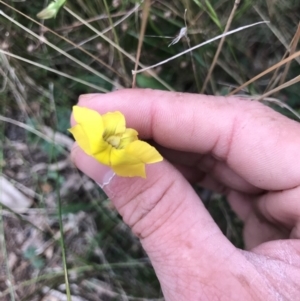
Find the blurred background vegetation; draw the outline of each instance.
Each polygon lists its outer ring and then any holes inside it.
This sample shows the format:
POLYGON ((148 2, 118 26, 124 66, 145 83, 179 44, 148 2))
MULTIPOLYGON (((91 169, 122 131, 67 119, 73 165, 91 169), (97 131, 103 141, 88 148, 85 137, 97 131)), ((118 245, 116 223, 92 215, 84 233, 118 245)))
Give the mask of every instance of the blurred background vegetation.
MULTIPOLYGON (((159 285, 147 256, 104 194, 97 186, 73 167, 68 156, 73 141, 67 131, 71 109, 80 94, 110 91, 132 86, 132 77, 139 41, 142 42, 140 61, 144 66, 150 66, 232 29, 261 21, 271 21, 228 36, 221 44, 219 40, 179 57, 148 72, 138 74, 136 80, 137 87, 216 95, 241 94, 255 100, 263 100, 269 105, 295 119, 299 110, 299 69, 300 58, 296 55, 300 32, 299 28, 300 2, 295 0, 246 0, 240 1, 218 0, 151 0, 145 35, 140 36, 141 22, 146 15, 141 1, 98 0, 82 1, 67 1, 56 17, 48 20, 40 20, 35 16, 50 3, 46 1, 0 1, 0 184, 0 202, 2 202, 0 220, 0 300, 77 300, 163 300, 159 285), (259 77, 246 86, 240 86, 288 57, 288 62, 259 77), (187 24, 187 35, 168 48, 171 41, 187 24)), ((224 197, 195 186, 197 191, 226 236, 238 247, 242 247, 242 225, 229 208, 224 197)))

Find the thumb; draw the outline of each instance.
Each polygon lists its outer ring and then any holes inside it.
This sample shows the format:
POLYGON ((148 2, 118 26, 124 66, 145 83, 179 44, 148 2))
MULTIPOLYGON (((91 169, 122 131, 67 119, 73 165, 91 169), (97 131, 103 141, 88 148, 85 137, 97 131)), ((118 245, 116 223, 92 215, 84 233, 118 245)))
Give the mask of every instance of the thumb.
POLYGON ((102 186, 104 191, 111 200, 125 222, 139 238, 155 269, 166 298, 170 291, 178 293, 180 285, 178 279, 182 279, 182 290, 186 290, 186 279, 191 278, 199 284, 199 280, 212 273, 220 271, 220 267, 234 252, 234 248, 223 235, 190 185, 175 167, 165 160, 159 163, 146 166, 147 178, 125 178, 115 175, 108 167, 104 166, 91 157, 86 155, 78 146, 72 149, 72 160, 79 169, 102 186), (217 251, 222 247, 222 252, 217 251))

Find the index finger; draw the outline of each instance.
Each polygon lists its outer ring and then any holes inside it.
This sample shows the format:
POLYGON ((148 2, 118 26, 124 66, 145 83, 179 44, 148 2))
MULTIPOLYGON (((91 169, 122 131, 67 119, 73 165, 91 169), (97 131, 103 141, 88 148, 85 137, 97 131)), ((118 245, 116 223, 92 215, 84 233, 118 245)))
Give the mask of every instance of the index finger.
POLYGON ((300 185, 300 167, 297 159, 300 151, 300 127, 298 123, 283 116, 270 108, 259 103, 232 97, 218 97, 194 94, 138 89, 130 89, 104 94, 94 94, 82 96, 79 101, 79 105, 93 109, 102 114, 111 111, 119 110, 125 115, 128 127, 132 127, 138 131, 141 138, 146 139, 153 139, 158 143, 167 148, 203 154, 210 154, 224 162, 233 170, 251 184, 262 189, 275 190, 286 189, 300 185))

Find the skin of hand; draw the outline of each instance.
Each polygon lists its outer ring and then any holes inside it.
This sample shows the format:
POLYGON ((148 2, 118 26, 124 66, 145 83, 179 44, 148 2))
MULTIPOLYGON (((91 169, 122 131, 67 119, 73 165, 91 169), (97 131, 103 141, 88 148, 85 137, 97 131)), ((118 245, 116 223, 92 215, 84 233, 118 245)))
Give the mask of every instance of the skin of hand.
MULTIPOLYGON (((111 111, 119 110, 125 115, 128 127, 136 129, 141 139, 152 140, 165 159, 161 162, 146 166, 147 179, 112 177, 112 171, 87 155, 77 146, 73 147, 71 157, 76 166, 95 181, 102 184, 111 178, 104 190, 128 225, 139 238, 153 265, 166 301, 201 300, 299 300, 300 288, 300 125, 262 104, 242 99, 137 89, 132 89, 103 94, 81 95, 78 105, 96 110, 101 114, 111 111), (204 187, 225 194, 232 208, 244 222, 244 238, 247 250, 241 250, 234 247, 221 232, 190 185, 191 182, 197 182, 204 187)), ((71 124, 75 123, 71 116, 71 124)))

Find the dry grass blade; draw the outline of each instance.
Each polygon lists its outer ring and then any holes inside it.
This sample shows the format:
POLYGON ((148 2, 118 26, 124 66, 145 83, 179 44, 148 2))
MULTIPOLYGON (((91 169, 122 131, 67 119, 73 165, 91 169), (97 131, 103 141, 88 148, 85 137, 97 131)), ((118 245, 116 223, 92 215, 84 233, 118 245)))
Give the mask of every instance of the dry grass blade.
MULTIPOLYGON (((295 53, 300 37, 300 22, 297 29, 297 30, 292 40, 290 50, 290 55, 293 55, 295 53)), ((288 73, 291 63, 291 61, 287 63, 284 70, 280 80, 279 85, 282 85, 284 82, 288 73)))
MULTIPOLYGON (((265 90, 265 92, 269 91, 269 90, 274 88, 278 83, 280 79, 281 74, 280 73, 280 67, 278 67, 275 71, 270 80, 269 81, 269 82, 265 90)), ((287 51, 286 51, 282 58, 282 60, 286 59, 288 56, 289 52, 287 51)))
MULTIPOLYGON (((300 121, 300 116, 295 110, 285 103, 279 100, 279 99, 267 97, 262 101, 265 101, 270 103, 274 103, 279 106, 286 109, 296 116, 300 121)), ((254 99, 257 100, 259 100, 260 96, 258 99, 254 99)))
MULTIPOLYGON (((115 29, 115 27, 112 20, 109 9, 108 5, 106 0, 103 0, 108 17, 109 21, 113 34, 115 41, 115 42, 119 47, 119 39, 115 29)), ((122 52, 117 49, 120 62, 124 75, 126 72, 125 65, 123 57, 122 52)))
POLYGON ((27 106, 25 98, 26 98, 26 93, 23 87, 17 79, 16 75, 10 63, 5 54, 4 54, 0 52, 0 60, 1 64, 0 73, 3 76, 5 85, 4 87, 6 86, 11 90, 18 105, 21 111, 26 115, 27 115, 28 106, 27 106))
POLYGON ((90 87, 94 89, 105 93, 109 91, 99 86, 92 84, 88 82, 72 76, 62 72, 58 71, 54 69, 35 62, 24 58, 6 51, 0 49, 0 53, 13 57, 17 59, 25 62, 38 67, 57 74, 75 81, 90 87))
POLYGON ((35 23, 41 27, 42 27, 45 32, 49 32, 56 36, 65 41, 86 54, 108 69, 116 74, 121 77, 123 77, 118 72, 109 65, 107 64, 102 60, 98 57, 95 56, 91 53, 84 49, 85 48, 80 47, 81 45, 76 44, 70 40, 63 36, 58 34, 54 31, 47 27, 41 23, 28 16, 20 11, 9 5, 1 0, 0 0, 0 4, 1 3, 13 10, 19 14, 30 20, 30 21, 35 23))
MULTIPOLYGON (((187 34, 188 27, 187 24, 187 9, 185 9, 184 16, 185 27, 181 29, 180 33, 178 37, 179 39, 181 38, 180 35, 182 35, 186 40, 189 48, 191 48, 190 40, 187 34)), ((199 78, 198 78, 196 66, 194 58, 192 51, 190 53, 192 67, 195 80, 197 88, 197 91, 200 92, 200 87, 199 78)))
MULTIPOLYGON (((286 40, 282 33, 275 27, 272 23, 268 22, 268 26, 270 29, 278 39, 284 46, 288 51, 290 50, 289 45, 288 45, 286 40)), ((267 20, 267 18, 262 12, 255 4, 253 7, 261 18, 264 20, 267 20)), ((297 58, 296 60, 300 65, 300 59, 297 58)))
MULTIPOLYGON (((4 257, 5 263, 4 265, 6 270, 7 276, 6 282, 8 287, 7 292, 10 296, 11 301, 15 301, 16 300, 15 295, 15 289, 13 285, 14 281, 13 280, 13 276, 10 269, 9 265, 8 254, 5 237, 4 230, 4 225, 2 209, 2 205, 0 203, 0 249, 1 253, 0 258, 1 260, 1 257, 4 257)), ((0 290, 0 297, 3 297, 3 294, 0 290)), ((1 185, 0 188, 0 197, 2 193, 1 185)), ((1 264, 2 266, 2 261, 1 264)))
POLYGON ((0 15, 4 16, 5 18, 33 36, 43 43, 47 44, 49 46, 65 56, 87 70, 113 85, 117 87, 118 88, 122 88, 122 86, 114 82, 107 77, 103 75, 99 72, 72 56, 67 53, 48 41, 44 38, 42 38, 38 35, 15 20, 6 14, 1 10, 0 11, 0 15))
MULTIPOLYGON (((213 71, 217 61, 222 49, 223 45, 225 41, 225 36, 221 38, 221 39, 214 57, 212 63, 210 67, 207 75, 203 84, 203 86, 201 90, 201 94, 202 92, 203 94, 206 89, 207 84, 210 79, 211 75, 213 71)), ((229 17, 225 28, 224 33, 228 32, 229 29, 233 19, 235 13, 237 9, 240 2, 240 0, 236 0, 233 7, 229 17)))
MULTIPOLYGON (((80 22, 75 21, 73 24, 61 27, 56 29, 57 32, 66 31, 68 31, 85 25, 80 22)), ((91 23, 97 21, 105 19, 108 19, 108 17, 106 14, 102 14, 95 17, 90 18, 86 20, 87 23, 91 23)), ((117 12, 119 13, 111 14, 112 19, 114 17, 122 17, 122 16, 130 14, 130 12, 117 12)), ((137 6, 137 8, 141 5, 137 4, 136 5, 134 9, 134 11, 137 6)))
POLYGON ((273 94, 280 91, 281 90, 285 88, 295 84, 300 81, 300 75, 287 82, 265 93, 257 99, 259 101, 264 99, 264 98, 273 94))
MULTIPOLYGON (((97 34, 107 42, 113 46, 119 51, 121 52, 134 63, 136 62, 136 59, 131 55, 108 38, 101 32, 86 22, 85 21, 85 20, 76 14, 71 10, 68 7, 64 6, 64 9, 70 14, 84 24, 93 31, 97 34)), ((155 72, 150 71, 149 74, 169 90, 172 91, 174 91, 174 89, 168 84, 155 74, 155 72)), ((139 66, 143 68, 146 67, 140 63, 139 62, 139 66)))
MULTIPOLYGON (((137 52, 135 65, 134 70, 136 71, 138 67, 141 53, 142 46, 146 28, 148 18, 151 4, 150 0, 145 0, 144 4, 143 5, 142 18, 142 22, 139 37, 137 52)), ((132 84, 132 88, 135 88, 136 84, 136 74, 134 74, 133 77, 132 84)))
POLYGON ((19 213, 23 213, 27 211, 30 206, 31 206, 33 201, 26 196, 19 190, 16 188, 14 184, 13 184, 0 174, 0 190, 1 195, 0 204, 1 204, 15 212, 19 213))
MULTIPOLYGON (((278 67, 275 71, 268 84, 265 90, 265 93, 270 90, 274 88, 278 83, 279 81, 279 85, 283 84, 284 81, 286 77, 288 71, 290 67, 291 62, 288 62, 282 74, 278 73, 280 72, 280 67, 278 67)), ((286 51, 282 58, 282 60, 288 57, 289 56, 293 55, 296 50, 297 45, 299 40, 300 34, 300 24, 299 24, 296 32, 288 48, 290 49, 286 51)))
POLYGON ((251 79, 234 90, 227 95, 229 96, 235 94, 239 91, 246 87, 258 79, 278 68, 283 65, 300 56, 300 51, 298 51, 289 57, 277 63, 271 67, 264 71, 259 74, 251 79))
MULTIPOLYGON (((121 24, 122 23, 140 8, 140 4, 136 4, 134 8, 133 8, 124 15, 123 17, 107 28, 101 31, 103 32, 100 33, 104 34, 108 32, 113 28, 121 24)), ((95 39, 100 35, 97 34, 95 35, 90 37, 76 44, 77 48, 82 49, 78 47, 81 46, 95 39)), ((75 48, 69 48, 65 50, 67 52, 75 48)), ((81 22, 80 24, 82 25, 81 22)))
POLYGON ((287 104, 283 102, 278 99, 270 97, 266 97, 263 99, 262 100, 261 96, 245 95, 236 95, 234 96, 245 98, 256 101, 259 101, 273 103, 277 105, 282 108, 286 109, 296 116, 300 121, 300 114, 299 114, 291 107, 287 104))
POLYGON ((183 55, 201 47, 208 44, 212 42, 220 39, 223 37, 225 37, 235 33, 257 25, 268 23, 264 21, 261 22, 259 22, 244 26, 238 28, 223 34, 217 36, 209 40, 192 47, 169 58, 165 60, 153 65, 136 71, 132 71, 132 74, 135 74, 143 72, 154 68, 169 62, 183 55))
MULTIPOLYGON (((15 120, 7 117, 3 116, 0 115, 0 121, 1 121, 13 124, 26 130, 32 133, 46 141, 52 144, 57 147, 55 140, 52 139, 40 132, 34 128, 26 124, 15 120)), ((69 154, 69 152, 61 150, 67 155, 69 154)))

